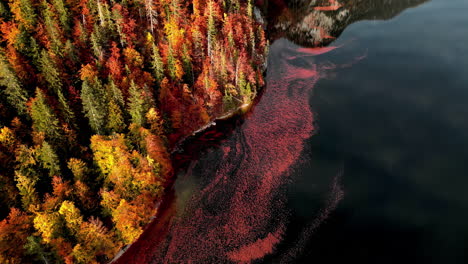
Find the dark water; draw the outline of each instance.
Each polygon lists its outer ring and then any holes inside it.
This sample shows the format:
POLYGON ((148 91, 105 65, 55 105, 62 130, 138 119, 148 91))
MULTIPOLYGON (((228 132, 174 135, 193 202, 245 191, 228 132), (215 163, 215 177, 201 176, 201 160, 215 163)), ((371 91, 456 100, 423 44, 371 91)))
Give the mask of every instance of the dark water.
POLYGON ((175 155, 180 171, 170 200, 166 201, 160 214, 138 242, 126 253, 119 263, 405 263, 468 263, 468 78, 468 0, 365 1, 347 3, 348 17, 330 26, 328 34, 337 39, 322 42, 328 47, 309 49, 293 43, 307 44, 308 39, 278 38, 271 46, 267 76, 267 86, 259 100, 246 116, 225 122, 188 142, 183 151, 175 155))
POLYGON ((309 207, 321 199, 316 196, 327 177, 333 177, 340 166, 344 168, 341 182, 345 195, 337 208, 324 224, 311 236, 306 253, 297 262, 308 263, 315 261, 356 261, 360 263, 468 263, 468 45, 468 0, 435 0, 407 11, 388 21, 363 21, 350 25, 332 45, 345 44, 339 49, 321 56, 322 59, 338 63, 361 48, 367 50, 366 58, 351 67, 335 71, 332 79, 319 81, 310 97, 310 106, 317 115, 318 133, 307 141, 308 150, 301 155, 308 163, 298 168, 296 180, 290 186, 289 205, 293 212, 291 226, 301 227, 316 217, 309 207))

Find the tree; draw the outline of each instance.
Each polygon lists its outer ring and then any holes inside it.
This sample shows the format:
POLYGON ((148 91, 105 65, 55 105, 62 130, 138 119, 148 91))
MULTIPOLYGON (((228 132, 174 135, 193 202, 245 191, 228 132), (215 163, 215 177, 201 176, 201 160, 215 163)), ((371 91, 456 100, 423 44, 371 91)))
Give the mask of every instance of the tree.
POLYGON ((157 19, 158 15, 156 8, 156 7, 153 0, 144 0, 146 15, 147 20, 148 20, 151 33, 154 33, 154 28, 157 23, 157 19))
POLYGON ((129 244, 133 243, 141 234, 143 231, 141 225, 144 221, 144 220, 139 213, 137 207, 127 202, 126 200, 122 199, 117 207, 112 214, 113 216, 113 220, 115 223, 117 229, 120 233, 124 243, 129 244))
POLYGON ((74 177, 75 181, 80 180, 84 180, 87 173, 87 166, 85 162, 79 159, 75 158, 71 158, 68 162, 68 167, 71 171, 74 177))
POLYGON ((61 205, 59 210, 59 214, 63 216, 65 220, 65 223, 68 228, 73 234, 77 234, 80 230, 80 226, 82 225, 83 221, 83 217, 81 216, 81 212, 76 207, 73 202, 69 201, 65 200, 67 201, 63 201, 61 205))
POLYGON ((35 229, 40 233, 42 238, 46 243, 50 243, 52 239, 58 236, 60 232, 61 228, 60 218, 58 213, 56 212, 40 212, 38 213, 37 213, 33 221, 35 229))
POLYGON ((106 84, 107 89, 106 89, 108 97, 108 102, 112 101, 118 105, 119 107, 124 108, 125 104, 122 92, 116 85, 113 79, 109 77, 109 81, 107 85, 106 84))
POLYGON ((42 147, 39 150, 39 160, 40 160, 43 167, 49 171, 49 176, 52 177, 57 175, 61 172, 60 171, 59 159, 57 155, 50 144, 45 141, 42 143, 42 147))
POLYGON ((57 96, 63 116, 69 124, 74 124, 75 115, 71 109, 70 106, 63 93, 62 87, 63 85, 61 79, 60 74, 55 63, 49 55, 46 50, 42 50, 41 55, 39 59, 39 66, 42 74, 48 86, 57 96))
POLYGON ((156 134, 158 135, 162 135, 164 131, 163 130, 163 120, 159 112, 156 108, 150 108, 146 115, 146 118, 150 126, 151 131, 156 134))
POLYGON ((36 12, 33 5, 32 1, 28 0, 11 0, 10 3, 10 9, 12 12, 14 16, 15 20, 22 24, 27 30, 32 30, 36 24, 37 16, 36 12))
POLYGON ((8 217, 0 222, 0 263, 18 264, 22 263, 27 259, 24 259, 24 255, 25 251, 21 245, 23 245, 26 243, 28 235, 31 231, 31 218, 25 213, 15 208, 11 208, 8 217))
POLYGON ((86 259, 90 259, 90 257, 86 257, 82 258, 77 253, 81 251, 86 253, 92 258, 103 255, 110 259, 115 255, 117 250, 120 246, 112 232, 109 231, 98 218, 93 217, 88 221, 83 223, 80 227, 79 233, 77 236, 80 243, 80 250, 78 247, 75 251, 75 256, 78 256, 77 260, 83 263, 90 263, 82 261, 86 259))
POLYGON ((107 112, 105 98, 105 94, 102 88, 101 83, 97 77, 95 77, 94 80, 85 79, 82 84, 81 97, 83 106, 83 110, 85 115, 88 119, 91 127, 95 133, 100 134, 104 133, 107 112))
MULTIPOLYGON (((19 114, 26 114, 26 103, 28 99, 27 91, 23 88, 21 83, 16 74, 13 70, 8 62, 4 52, 0 49, 0 86, 4 86, 7 88, 3 92, 5 94, 10 105, 16 108, 19 114)), ((2 93, 0 90, 0 94, 2 93)))
POLYGON ((94 25, 94 28, 91 34, 91 38, 90 36, 91 42, 91 46, 94 53, 94 55, 97 59, 98 61, 102 62, 102 61, 104 58, 104 50, 102 46, 103 41, 104 42, 102 34, 100 31, 100 30, 97 25, 94 25))
POLYGON ((54 14, 49 4, 44 0, 43 0, 42 5, 42 15, 44 19, 44 24, 47 34, 47 35, 50 40, 51 41, 50 46, 52 50, 56 55, 60 55, 62 54, 63 44, 61 37, 64 35, 60 32, 60 28, 54 16, 54 14))
POLYGON ((145 99, 142 92, 142 89, 137 86, 133 80, 132 80, 130 84, 129 94, 130 94, 128 102, 128 111, 131 116, 131 121, 136 124, 142 127, 145 123, 145 115, 147 111, 149 108, 146 104, 145 99))
POLYGON ((55 175, 52 179, 53 195, 58 198, 59 201, 62 201, 70 196, 73 190, 72 185, 71 187, 69 181, 65 181, 60 177, 55 175))
POLYGON ((60 74, 55 64, 50 57, 48 53, 44 48, 41 52, 39 60, 39 64, 40 70, 49 87, 56 93, 62 89, 62 83, 61 79, 60 74))
POLYGON ((21 196, 22 205, 24 210, 35 210, 31 207, 37 205, 39 200, 35 187, 37 180, 37 179, 23 175, 17 171, 15 173, 15 180, 17 183, 16 185, 18 189, 21 196))
POLYGON ((152 44, 152 57, 151 64, 153 71, 153 75, 159 84, 163 79, 164 77, 164 67, 161 56, 160 55, 158 47, 153 43, 152 44))
POLYGON ((69 16, 68 18, 69 11, 65 4, 63 0, 53 0, 53 4, 55 9, 59 15, 59 19, 62 26, 66 32, 69 32, 71 28, 70 29, 70 25, 69 16))
POLYGON ((114 100, 111 100, 108 105, 108 121, 106 127, 108 131, 118 133, 122 132, 125 128, 125 124, 122 111, 119 105, 114 102, 114 100))
POLYGON ((16 147, 18 142, 14 133, 10 128, 5 126, 6 127, 4 127, 0 129, 0 146, 4 146, 6 148, 11 152, 13 152, 16 147))
POLYGON ((120 60, 120 50, 115 42, 112 42, 111 55, 107 61, 106 63, 106 67, 108 68, 110 74, 114 80, 120 81, 122 77, 122 66, 120 60))
POLYGON ((221 18, 221 12, 218 5, 215 1, 211 0, 209 0, 205 10, 205 17, 207 17, 207 46, 208 57, 211 57, 212 53, 212 50, 215 44, 217 31, 216 28, 216 21, 219 21, 221 18))
POLYGON ((36 91, 36 97, 32 101, 30 109, 30 115, 33 121, 33 128, 38 132, 43 132, 47 138, 54 142, 60 141, 61 137, 61 131, 59 125, 59 121, 50 107, 48 103, 44 94, 41 89, 37 88, 36 91))

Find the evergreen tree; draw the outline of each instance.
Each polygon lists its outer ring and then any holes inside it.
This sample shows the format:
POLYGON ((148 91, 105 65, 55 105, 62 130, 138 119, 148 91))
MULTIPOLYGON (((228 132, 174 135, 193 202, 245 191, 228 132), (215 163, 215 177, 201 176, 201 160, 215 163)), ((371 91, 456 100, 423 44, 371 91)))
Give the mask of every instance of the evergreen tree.
POLYGON ((162 80, 164 77, 164 68, 161 56, 160 55, 158 47, 153 43, 152 46, 152 54, 151 67, 153 70, 153 75, 159 84, 162 80))
POLYGON ((65 120, 68 124, 74 127, 76 126, 75 123, 75 115, 73 111, 72 111, 68 102, 63 94, 61 90, 58 90, 57 95, 60 105, 60 109, 65 120))
POLYGON ((99 29, 95 24, 93 32, 91 34, 91 44, 95 57, 101 60, 104 58, 104 52, 102 46, 103 39, 102 38, 101 29, 99 29))
POLYGON ((41 163, 43 168, 47 169, 49 171, 49 175, 50 177, 59 175, 60 171, 59 159, 57 155, 50 144, 45 141, 44 141, 39 151, 39 159, 41 163))
POLYGON ((216 3, 212 1, 214 0, 209 0, 208 4, 207 5, 207 10, 206 10, 208 18, 207 19, 207 45, 208 45, 207 49, 208 53, 208 57, 212 57, 212 49, 213 49, 217 31, 216 30, 215 17, 216 19, 216 3))
POLYGON ((129 91, 130 95, 128 103, 128 111, 131 116, 131 121, 136 124, 140 126, 143 126, 145 122, 145 115, 149 107, 146 106, 145 99, 142 93, 142 89, 137 86, 133 80, 131 82, 129 91))
POLYGON ((192 84, 193 86, 194 82, 194 76, 192 64, 190 55, 189 50, 186 43, 184 43, 183 46, 182 60, 183 62, 183 69, 185 73, 185 78, 186 83, 192 84))
POLYGON ((21 200, 23 207, 23 209, 27 211, 31 209, 31 206, 37 205, 37 204, 39 200, 35 187, 37 180, 37 179, 30 177, 24 175, 16 171, 15 174, 15 180, 17 184, 16 185, 18 189, 21 196, 21 200))
POLYGON ((123 109, 125 105, 124 99, 121 91, 116 85, 112 78, 109 78, 109 81, 107 85, 107 94, 109 98, 109 102, 112 101, 123 109))
POLYGON ((59 30, 60 28, 57 22, 54 17, 54 14, 49 5, 45 0, 43 0, 42 7, 43 11, 44 23, 47 33, 52 45, 51 44, 52 49, 55 54, 60 55, 62 54, 63 42, 62 44, 61 37, 62 35, 59 30))
POLYGON ((42 132, 45 134, 46 138, 51 140, 54 142, 59 142, 61 139, 61 130, 59 126, 59 121, 53 111, 50 107, 42 90, 36 88, 36 96, 33 100, 31 105, 30 114, 33 121, 33 128, 38 132, 42 132))
POLYGON ((63 28, 66 32, 70 32, 70 27, 69 16, 68 18, 69 11, 65 4, 63 0, 53 0, 52 2, 56 11, 58 12, 60 22, 63 28))
POLYGON ((22 86, 16 74, 7 60, 5 55, 1 49, 0 52, 0 86, 4 86, 7 88, 2 91, 4 92, 10 105, 16 108, 19 114, 26 114, 26 104, 28 97, 26 90, 22 86))
POLYGON ((175 81, 177 76, 177 69, 176 64, 177 62, 175 57, 174 56, 173 48, 169 47, 169 50, 167 58, 167 67, 169 74, 169 75, 173 81, 175 81))
POLYGON ((102 88, 102 86, 98 78, 96 76, 93 81, 89 81, 89 79, 85 79, 82 84, 81 97, 83 106, 83 110, 86 116, 89 120, 89 124, 95 133, 100 134, 104 133, 105 123, 107 113, 106 109, 105 94, 102 88))
POLYGON ((41 52, 39 60, 39 67, 42 74, 47 83, 47 84, 56 94, 62 87, 62 82, 60 77, 60 73, 52 59, 50 57, 48 53, 44 48, 41 52))

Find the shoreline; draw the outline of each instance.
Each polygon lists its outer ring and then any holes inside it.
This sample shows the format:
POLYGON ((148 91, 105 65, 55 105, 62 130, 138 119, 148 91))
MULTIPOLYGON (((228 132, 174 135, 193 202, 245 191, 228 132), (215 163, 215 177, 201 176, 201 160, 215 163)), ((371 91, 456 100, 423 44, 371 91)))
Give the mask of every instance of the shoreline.
MULTIPOLYGON (((164 221, 156 223, 156 221, 164 217, 167 212, 174 197, 173 189, 177 176, 174 174, 172 178, 168 179, 167 192, 163 196, 161 200, 156 203, 155 213, 150 219, 143 229, 143 232, 137 240, 130 244, 126 245, 122 248, 119 251, 111 261, 107 262, 108 264, 117 263, 126 252, 132 248, 132 246, 139 242, 143 237, 150 227, 156 224, 164 224, 164 221)), ((231 110, 224 113, 218 117, 214 118, 210 121, 203 125, 198 129, 180 139, 169 152, 171 156, 176 153, 183 151, 181 147, 186 142, 191 138, 197 135, 202 133, 208 129, 213 127, 217 125, 217 121, 226 120, 245 113, 254 105, 256 97, 249 103, 245 103, 231 110)))

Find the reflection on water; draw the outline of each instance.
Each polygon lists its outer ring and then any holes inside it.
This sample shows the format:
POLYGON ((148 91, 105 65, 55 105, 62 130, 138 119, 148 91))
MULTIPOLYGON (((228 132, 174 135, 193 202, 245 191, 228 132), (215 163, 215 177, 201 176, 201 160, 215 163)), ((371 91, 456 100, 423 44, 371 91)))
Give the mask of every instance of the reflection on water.
POLYGON ((336 0, 304 0, 290 1, 288 5, 281 0, 271 1, 267 8, 270 15, 269 23, 268 27, 270 35, 275 38, 283 36, 287 37, 296 43, 307 46, 325 46, 336 40, 345 29, 350 25, 358 21, 369 20, 387 20, 393 18, 408 8, 415 7, 427 2, 429 0, 356 0, 352 1, 336 0))
POLYGON ((175 158, 180 171, 171 199, 166 201, 157 219, 119 263, 335 263, 349 261, 364 263, 466 263, 468 259, 468 198, 466 194, 468 165, 467 113, 468 81, 468 2, 464 0, 435 0, 419 6, 424 0, 390 1, 291 1, 299 9, 289 8, 279 0, 264 8, 277 11, 268 24, 275 40, 271 47, 266 87, 257 104, 246 117, 226 122, 193 139, 175 158), (298 46, 280 36, 285 36, 304 47, 298 46), (372 21, 368 19, 391 19, 387 21, 372 21))

